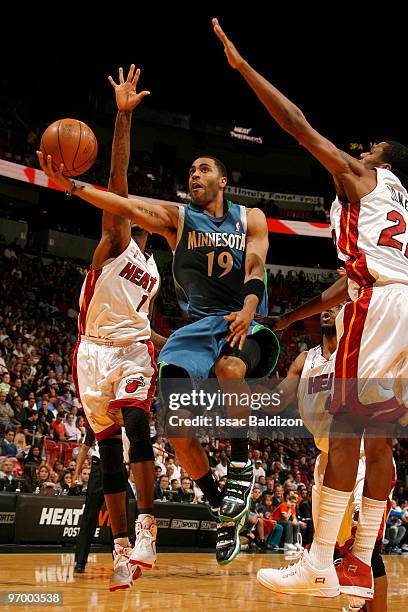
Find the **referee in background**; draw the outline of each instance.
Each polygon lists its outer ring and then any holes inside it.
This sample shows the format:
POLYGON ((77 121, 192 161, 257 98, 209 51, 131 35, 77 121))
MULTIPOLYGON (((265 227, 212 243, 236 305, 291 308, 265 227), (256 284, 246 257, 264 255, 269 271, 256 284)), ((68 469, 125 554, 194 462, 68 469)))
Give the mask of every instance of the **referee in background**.
MULTIPOLYGON (((100 465, 100 457, 98 443, 96 442, 94 433, 91 428, 88 428, 84 441, 82 444, 77 457, 75 471, 73 475, 73 482, 78 481, 85 459, 90 451, 92 465, 88 485, 85 504, 80 526, 80 530, 75 549, 75 562, 74 573, 84 573, 92 541, 98 522, 99 513, 104 503, 104 495, 102 485, 102 477, 100 465)), ((124 451, 124 461, 126 464, 126 457, 129 446, 123 427, 122 429, 123 443, 124 451)), ((133 491, 128 483, 128 491, 127 500, 130 497, 134 498, 133 491)), ((130 536, 132 536, 132 531, 130 527, 130 536)))

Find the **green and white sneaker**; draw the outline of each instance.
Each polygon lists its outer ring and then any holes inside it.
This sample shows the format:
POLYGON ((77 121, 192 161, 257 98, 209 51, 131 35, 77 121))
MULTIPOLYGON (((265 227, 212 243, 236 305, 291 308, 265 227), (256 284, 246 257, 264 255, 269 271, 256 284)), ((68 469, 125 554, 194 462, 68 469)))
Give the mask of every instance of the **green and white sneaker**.
POLYGON ((240 532, 244 529, 246 521, 246 512, 239 521, 218 522, 217 527, 216 558, 219 565, 225 565, 231 562, 236 558, 240 551, 240 532))
POLYGON ((225 493, 221 505, 219 512, 219 521, 226 522, 232 521, 237 522, 244 516, 249 509, 251 500, 251 494, 255 480, 255 476, 253 466, 250 460, 246 463, 230 462, 228 466, 227 478, 227 482, 224 489, 225 493))

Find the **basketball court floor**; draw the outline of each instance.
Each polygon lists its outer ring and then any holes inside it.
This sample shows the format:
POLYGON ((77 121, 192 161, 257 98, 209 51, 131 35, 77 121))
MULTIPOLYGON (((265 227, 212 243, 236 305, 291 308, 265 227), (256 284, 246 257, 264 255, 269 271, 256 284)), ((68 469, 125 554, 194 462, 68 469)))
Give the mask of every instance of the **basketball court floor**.
MULTIPOLYGON (((110 593, 107 588, 112 565, 110 554, 91 554, 84 574, 74 574, 74 557, 72 553, 37 554, 0 554, 0 588, 2 600, 1 611, 38 609, 72 612, 82 611, 101 612, 129 610, 209 612, 235 611, 258 612, 276 607, 280 612, 306 610, 341 611, 347 604, 346 598, 321 599, 304 596, 275 595, 256 581, 256 571, 262 567, 279 567, 285 563, 283 555, 242 554, 225 569, 219 568, 212 553, 160 553, 157 567, 151 571, 145 571, 142 578, 136 581, 131 590, 110 593), (20 606, 4 604, 6 592, 62 593, 63 601, 62 607, 39 605, 20 606)), ((407 610, 408 592, 408 556, 391 556, 384 558, 389 578, 389 611, 407 610)))

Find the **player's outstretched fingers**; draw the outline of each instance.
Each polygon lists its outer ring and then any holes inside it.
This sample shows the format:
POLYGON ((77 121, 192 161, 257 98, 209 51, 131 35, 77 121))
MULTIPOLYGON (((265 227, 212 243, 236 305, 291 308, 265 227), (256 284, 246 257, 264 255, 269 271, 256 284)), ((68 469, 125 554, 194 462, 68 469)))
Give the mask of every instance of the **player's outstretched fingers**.
POLYGON ((139 68, 138 68, 135 73, 131 83, 132 85, 132 86, 136 87, 137 84, 140 76, 140 72, 141 72, 139 68))
POLYGON ((36 152, 39 162, 41 168, 45 173, 46 171, 46 166, 44 160, 43 154, 42 152, 37 150, 36 152))
POLYGON ((129 70, 127 77, 126 82, 128 82, 132 83, 134 71, 135 69, 135 64, 132 63, 129 70))
POLYGON ((214 32, 224 45, 226 44, 228 40, 224 32, 221 27, 217 18, 213 18, 212 20, 212 24, 214 29, 214 32))
POLYGON ((112 77, 112 76, 109 75, 108 78, 109 83, 115 88, 119 86, 114 80, 112 77))

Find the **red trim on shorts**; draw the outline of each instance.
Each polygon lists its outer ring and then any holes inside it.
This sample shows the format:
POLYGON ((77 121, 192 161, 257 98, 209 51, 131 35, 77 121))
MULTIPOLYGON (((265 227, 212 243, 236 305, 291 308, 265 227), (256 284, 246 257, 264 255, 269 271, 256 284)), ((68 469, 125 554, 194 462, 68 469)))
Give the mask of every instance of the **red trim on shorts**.
POLYGON ((78 379, 77 368, 77 362, 79 346, 81 341, 80 337, 76 343, 74 349, 74 351, 72 361, 72 373, 74 381, 76 392, 79 400, 82 406, 82 403, 80 395, 78 379))
POLYGON ((357 384, 358 362, 361 340, 364 329, 364 326, 373 289, 369 287, 361 290, 359 295, 356 301, 347 303, 344 310, 344 330, 339 342, 336 354, 335 363, 335 380, 333 397, 330 406, 330 413, 335 414, 340 411, 342 407, 346 406, 351 409, 350 402, 351 399, 357 399, 357 384))
POLYGON ((338 248, 349 258, 345 263, 348 278, 356 282, 361 287, 374 284, 376 280, 370 273, 368 269, 365 254, 358 249, 358 223, 361 206, 361 202, 357 201, 352 203, 343 203, 340 220, 340 234, 338 242, 338 248))
POLYGON ((115 434, 122 434, 121 429, 121 427, 116 423, 115 423, 102 431, 94 434, 97 441, 99 441, 109 437, 115 434))
POLYGON ((84 296, 82 303, 78 320, 79 335, 84 335, 86 330, 86 320, 87 312, 95 290, 96 283, 101 274, 103 270, 102 268, 96 269, 91 268, 87 274, 85 285, 84 296))
POLYGON ((158 374, 158 369, 155 362, 154 349, 154 343, 149 339, 146 343, 148 349, 152 367, 154 372, 151 378, 151 385, 146 399, 150 402, 153 395, 156 389, 156 382, 158 374))
POLYGON ((335 380, 333 398, 330 405, 330 414, 336 414, 343 408, 352 413, 362 416, 371 416, 374 421, 388 421, 397 419, 405 412, 405 408, 399 404, 396 397, 386 401, 367 404, 363 404, 359 401, 358 384, 358 364, 361 341, 373 291, 371 286, 361 287, 357 300, 346 304, 344 312, 344 330, 339 342, 335 362, 335 380), (381 413, 373 417, 376 412, 381 413))

